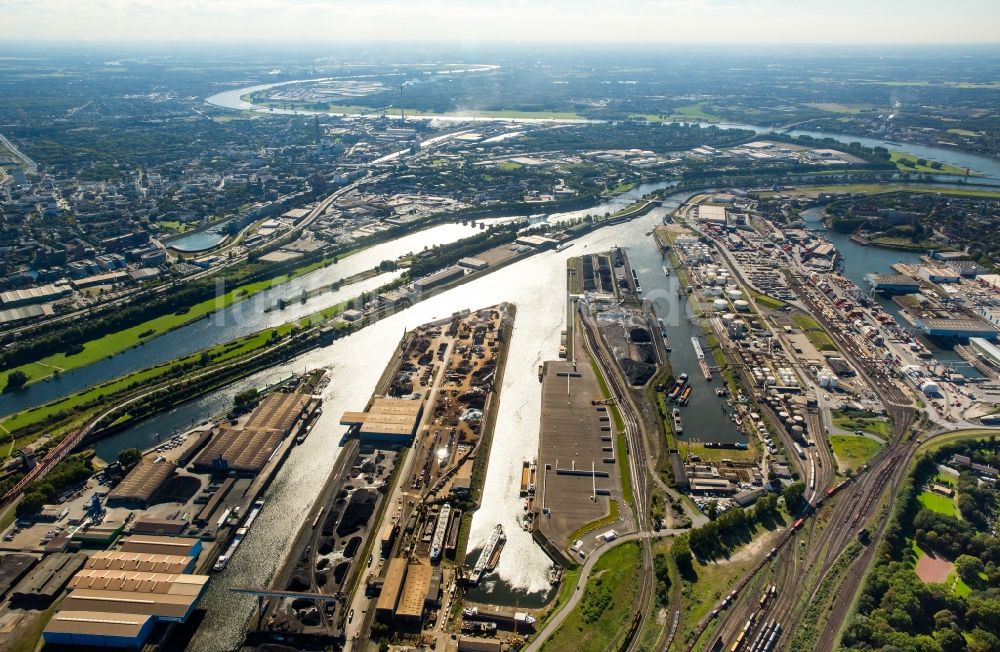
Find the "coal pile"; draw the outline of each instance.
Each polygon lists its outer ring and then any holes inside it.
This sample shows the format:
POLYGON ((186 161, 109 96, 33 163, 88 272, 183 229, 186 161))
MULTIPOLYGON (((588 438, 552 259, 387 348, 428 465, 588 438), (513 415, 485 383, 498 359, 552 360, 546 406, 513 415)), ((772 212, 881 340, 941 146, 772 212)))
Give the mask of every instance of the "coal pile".
POLYGON ((619 359, 619 364, 624 374, 632 386, 641 386, 646 384, 656 371, 655 365, 637 361, 630 358, 619 359))
POLYGON ((359 489, 353 493, 345 511, 342 519, 337 528, 336 533, 340 538, 355 532, 368 522, 374 512, 377 496, 376 492, 363 489, 359 489))

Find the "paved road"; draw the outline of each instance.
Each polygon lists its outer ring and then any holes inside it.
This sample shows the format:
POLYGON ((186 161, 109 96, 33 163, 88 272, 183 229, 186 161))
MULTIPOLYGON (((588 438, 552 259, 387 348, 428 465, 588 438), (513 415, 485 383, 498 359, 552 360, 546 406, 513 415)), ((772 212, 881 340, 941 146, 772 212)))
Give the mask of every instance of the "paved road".
POLYGON ((638 532, 622 536, 607 544, 603 544, 589 555, 583 566, 582 571, 573 594, 555 615, 551 617, 541 631, 536 635, 525 649, 525 652, 537 652, 548 638, 558 629, 581 600, 586 585, 597 561, 607 552, 627 542, 634 541, 668 537, 688 532, 688 529, 665 529, 658 532, 638 532))

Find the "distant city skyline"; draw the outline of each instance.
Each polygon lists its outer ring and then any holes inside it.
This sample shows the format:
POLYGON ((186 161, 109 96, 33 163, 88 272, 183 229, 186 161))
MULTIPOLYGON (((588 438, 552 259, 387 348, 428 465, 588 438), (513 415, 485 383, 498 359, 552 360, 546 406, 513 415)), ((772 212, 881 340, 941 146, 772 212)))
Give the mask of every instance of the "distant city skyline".
POLYGON ((987 43, 1000 41, 1000 3, 989 0, 959 0, 948 3, 933 0, 820 2, 815 0, 550 0, 541 3, 528 0, 369 0, 362 2, 339 0, 231 0, 155 2, 148 0, 98 0, 83 3, 70 0, 0 0, 5 40, 236 42, 245 41, 318 41, 347 42, 381 40, 446 41, 470 44, 501 41, 633 43, 727 43, 850 44, 987 43))

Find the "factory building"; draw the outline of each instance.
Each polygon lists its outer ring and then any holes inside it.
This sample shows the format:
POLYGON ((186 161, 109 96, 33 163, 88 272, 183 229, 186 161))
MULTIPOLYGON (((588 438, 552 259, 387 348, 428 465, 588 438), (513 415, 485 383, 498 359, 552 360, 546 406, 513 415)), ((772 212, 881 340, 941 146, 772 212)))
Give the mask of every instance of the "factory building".
POLYGON ((251 476, 259 473, 284 438, 289 434, 309 403, 309 397, 305 394, 276 392, 263 399, 242 428, 221 427, 194 461, 195 470, 212 471, 226 474, 230 472, 251 476))
POLYGON ((194 568, 197 559, 192 556, 130 552, 119 550, 112 551, 100 551, 93 554, 86 561, 84 568, 98 570, 116 570, 173 574, 190 573, 194 568))
POLYGON ((942 267, 937 267, 923 266, 918 271, 918 276, 928 282, 937 284, 946 283, 959 283, 962 275, 950 269, 942 267))
POLYGON ((0 305, 7 309, 33 304, 50 302, 66 296, 72 293, 72 289, 69 285, 61 284, 50 284, 41 286, 3 292, 0 292, 0 305))
POLYGON ((973 337, 969 341, 972 348, 978 355, 985 359, 994 366, 1000 367, 1000 348, 983 338, 973 337))
POLYGON ((167 555, 181 557, 198 557, 202 549, 202 540, 195 538, 153 535, 132 535, 126 539, 120 547, 121 551, 132 553, 143 553, 151 555, 167 555))
POLYGON ((158 623, 185 623, 194 611, 207 586, 208 576, 187 574, 201 550, 201 540, 150 536, 132 536, 125 541, 120 551, 97 553, 69 580, 68 593, 43 631, 44 642, 49 645, 140 648, 158 623), (165 556, 159 551, 164 548, 176 550, 179 554, 165 556))
POLYGON ((465 273, 465 269, 457 266, 450 266, 429 275, 417 279, 412 283, 416 291, 422 292, 462 277, 465 273))
POLYGON ((56 645, 128 648, 139 648, 147 638, 155 625, 155 619, 149 615, 125 614, 112 614, 93 611, 72 611, 62 610, 54 615, 46 626, 43 634, 46 644, 56 645))

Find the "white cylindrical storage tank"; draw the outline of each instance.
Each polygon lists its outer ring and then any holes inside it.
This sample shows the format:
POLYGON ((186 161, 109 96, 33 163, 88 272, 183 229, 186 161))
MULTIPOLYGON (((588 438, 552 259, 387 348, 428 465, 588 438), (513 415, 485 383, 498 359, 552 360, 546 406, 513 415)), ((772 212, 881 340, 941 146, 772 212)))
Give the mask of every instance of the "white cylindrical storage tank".
POLYGON ((734 301, 734 307, 738 310, 736 311, 745 312, 749 311, 749 303, 745 300, 739 299, 734 301))
POLYGON ((804 430, 801 425, 794 425, 791 429, 793 435, 801 438, 803 436, 804 430))
POLYGON ((726 295, 732 300, 736 300, 741 299, 743 295, 742 291, 738 290, 729 290, 726 295))
POLYGON ((713 302, 713 307, 715 311, 721 311, 725 310, 728 306, 728 304, 725 300, 721 299, 715 299, 713 302))

